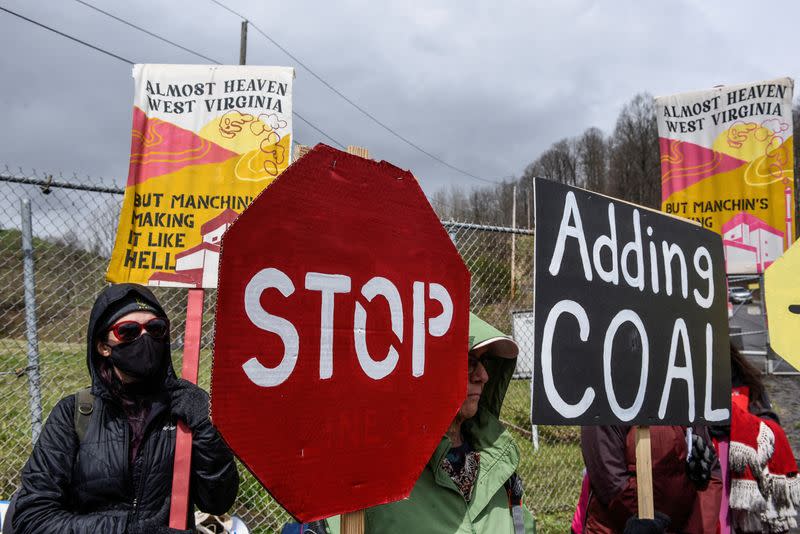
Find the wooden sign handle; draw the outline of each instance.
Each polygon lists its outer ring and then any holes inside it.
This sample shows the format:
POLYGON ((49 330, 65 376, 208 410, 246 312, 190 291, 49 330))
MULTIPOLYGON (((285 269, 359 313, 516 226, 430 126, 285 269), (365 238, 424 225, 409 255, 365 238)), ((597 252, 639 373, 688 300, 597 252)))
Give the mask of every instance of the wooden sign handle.
POLYGON ((364 534, 365 530, 365 514, 364 510, 359 510, 354 512, 346 513, 342 516, 340 534, 364 534))
POLYGON ((366 159, 370 158, 369 150, 366 148, 353 145, 349 145, 347 149, 347 153, 354 155, 359 156, 366 159))
POLYGON ((637 486, 638 510, 640 519, 654 519, 654 508, 650 431, 649 426, 636 426, 635 443, 637 486))
MULTIPOLYGON (((169 526, 174 529, 182 530, 186 528, 188 509, 189 485, 191 462, 192 434, 183 421, 179 421, 176 436, 175 454, 173 472, 172 492, 170 506, 169 526)), ((181 376, 192 383, 197 383, 202 325, 204 289, 190 289, 188 296, 184 343, 183 363, 181 376)))

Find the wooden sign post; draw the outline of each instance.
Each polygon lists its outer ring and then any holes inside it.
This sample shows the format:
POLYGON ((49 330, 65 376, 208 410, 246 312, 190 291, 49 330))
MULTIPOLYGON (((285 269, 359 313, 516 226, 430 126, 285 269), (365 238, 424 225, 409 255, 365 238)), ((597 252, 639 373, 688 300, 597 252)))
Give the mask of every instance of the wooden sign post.
POLYGON ((341 521, 341 534, 363 534, 365 531, 365 514, 364 510, 359 510, 357 511, 343 514, 341 521))
POLYGON ((639 518, 644 519, 654 519, 654 507, 651 450, 650 431, 649 426, 637 426, 636 431, 635 442, 637 486, 637 491, 639 518))
MULTIPOLYGON (((365 514, 364 510, 359 510, 343 514, 341 521, 341 534, 364 534, 365 530, 365 514)), ((369 153, 368 148, 349 145, 347 149, 347 153, 369 159, 369 153)))
MULTIPOLYGON (((170 528, 182 530, 186 528, 191 461, 192 437, 191 431, 183 421, 179 421, 176 437, 172 490, 169 523, 170 528)), ((185 329, 183 361, 181 374, 182 378, 196 384, 198 376, 200 345, 202 330, 202 321, 204 297, 204 289, 190 289, 188 293, 187 310, 185 329)))

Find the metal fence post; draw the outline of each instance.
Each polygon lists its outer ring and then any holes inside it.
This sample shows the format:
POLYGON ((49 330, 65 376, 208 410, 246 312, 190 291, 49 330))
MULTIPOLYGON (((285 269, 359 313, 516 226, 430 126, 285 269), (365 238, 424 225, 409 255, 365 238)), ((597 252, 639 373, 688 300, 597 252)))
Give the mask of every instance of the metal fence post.
POLYGON ((23 267, 25 314, 27 345, 27 374, 29 386, 29 402, 31 422, 32 443, 36 442, 41 431, 42 419, 42 413, 40 381, 38 335, 36 315, 32 227, 31 204, 30 199, 25 198, 21 200, 21 216, 23 267))
POLYGON ((766 311, 764 278, 764 274, 762 272, 758 277, 760 302, 760 309, 761 317, 764 323, 764 327, 766 331, 765 360, 766 374, 774 374, 774 361, 771 356, 770 351, 770 342, 768 326, 768 319, 766 311))

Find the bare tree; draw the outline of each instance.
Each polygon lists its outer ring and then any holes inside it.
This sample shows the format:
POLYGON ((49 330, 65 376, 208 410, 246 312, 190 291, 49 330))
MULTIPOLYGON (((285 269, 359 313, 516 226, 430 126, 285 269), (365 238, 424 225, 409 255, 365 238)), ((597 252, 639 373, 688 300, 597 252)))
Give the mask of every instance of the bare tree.
POLYGON ((439 189, 433 193, 430 199, 431 204, 440 219, 455 219, 456 217, 448 200, 447 190, 443 189, 439 189))
MULTIPOLYGON (((613 135, 609 140, 599 128, 591 127, 576 138, 565 138, 557 141, 526 167, 521 178, 493 186, 477 187, 467 191, 463 187, 455 186, 438 191, 431 197, 440 215, 476 223, 510 226, 513 200, 513 183, 517 184, 517 225, 532 225, 532 178, 540 177, 612 195, 654 208, 660 207, 660 158, 654 101, 650 95, 641 92, 625 105, 618 117, 613 135)), ((794 111, 800 116, 800 105, 794 111)), ((795 124, 800 124, 797 118, 795 124)))
POLYGON ((92 220, 88 238, 90 251, 104 258, 109 258, 114 247, 121 208, 121 203, 117 197, 100 203, 94 211, 92 215, 92 220))
POLYGON ((53 241, 57 244, 69 249, 81 250, 85 248, 85 245, 79 233, 75 228, 69 227, 65 231, 61 236, 58 237, 53 241))
POLYGON ((576 186, 583 185, 579 182, 578 173, 578 162, 577 145, 574 139, 562 139, 552 146, 556 152, 559 163, 562 183, 576 186))
POLYGON ((469 208, 469 199, 466 193, 460 186, 453 184, 452 183, 448 190, 448 201, 454 213, 453 217, 460 220, 464 220, 466 218, 469 208))
POLYGON ((610 193, 620 198, 657 209, 660 205, 660 159, 655 106, 652 96, 646 93, 640 93, 624 106, 617 120, 610 146, 610 172, 609 177, 610 193))
POLYGON ((607 194, 608 159, 608 144, 602 131, 594 126, 584 132, 576 141, 576 146, 578 158, 579 181, 586 189, 607 194))
POLYGON ((527 167, 523 176, 529 178, 532 176, 536 176, 545 178, 569 185, 579 185, 578 174, 578 161, 577 146, 575 140, 565 138, 555 143, 540 156, 531 164, 527 167))

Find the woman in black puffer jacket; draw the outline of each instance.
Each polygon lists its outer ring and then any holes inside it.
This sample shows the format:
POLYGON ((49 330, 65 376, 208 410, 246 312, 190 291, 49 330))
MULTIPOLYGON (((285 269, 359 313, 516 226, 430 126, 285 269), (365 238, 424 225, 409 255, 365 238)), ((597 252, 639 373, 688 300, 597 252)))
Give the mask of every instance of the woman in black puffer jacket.
POLYGON ((108 286, 98 297, 91 312, 87 338, 87 360, 92 382, 93 410, 82 441, 76 433, 75 395, 66 396, 53 409, 23 471, 12 520, 15 534, 85 533, 128 534, 183 532, 168 529, 177 419, 184 421, 193 432, 189 505, 187 525, 193 527, 193 504, 212 514, 224 514, 235 500, 238 487, 238 473, 233 457, 209 419, 208 396, 202 389, 184 380, 177 379, 172 366, 169 344, 169 326, 163 309, 148 288, 133 283, 108 286))

